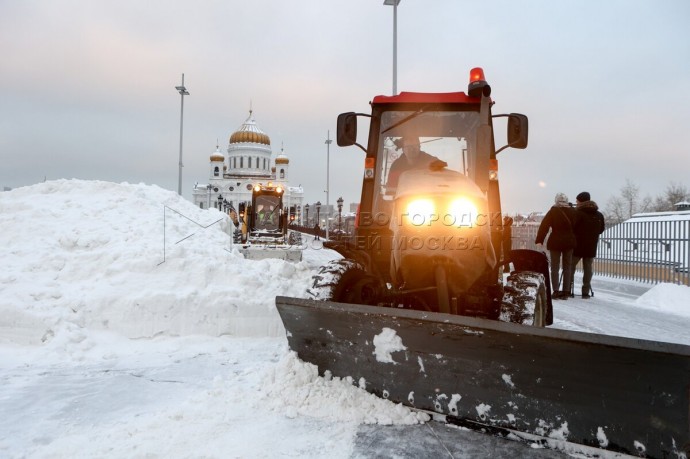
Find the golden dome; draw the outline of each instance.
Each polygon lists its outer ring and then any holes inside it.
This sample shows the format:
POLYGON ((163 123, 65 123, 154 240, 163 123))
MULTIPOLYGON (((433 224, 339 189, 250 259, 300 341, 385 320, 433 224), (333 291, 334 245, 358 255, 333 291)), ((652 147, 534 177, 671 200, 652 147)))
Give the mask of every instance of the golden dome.
POLYGON ((270 145, 270 139, 266 134, 262 133, 255 132, 249 131, 237 131, 230 136, 229 143, 258 143, 268 145, 270 145))
POLYGON ((257 126, 252 114, 251 109, 249 116, 245 122, 241 125, 239 129, 230 136, 229 141, 230 144, 237 143, 255 143, 267 145, 270 145, 270 138, 257 126))
POLYGON ((217 161, 224 162, 225 158, 224 155, 217 150, 210 156, 210 161, 212 162, 217 161))
POLYGON ((276 165, 281 164, 289 164, 289 158, 285 155, 284 150, 281 146, 281 151, 279 155, 276 158, 275 163, 276 165))

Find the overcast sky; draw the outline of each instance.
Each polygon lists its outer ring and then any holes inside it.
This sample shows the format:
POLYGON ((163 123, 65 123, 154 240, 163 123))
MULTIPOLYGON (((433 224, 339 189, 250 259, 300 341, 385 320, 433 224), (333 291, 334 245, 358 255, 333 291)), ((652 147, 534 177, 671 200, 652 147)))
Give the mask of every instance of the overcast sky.
MULTIPOLYGON (((194 183, 208 180, 208 160, 218 141, 224 151, 230 135, 246 120, 251 102, 258 126, 269 135, 275 156, 283 145, 291 163, 292 183, 304 186, 307 201, 325 200, 327 131, 334 139, 337 114, 348 111, 369 112, 368 102, 376 95, 392 93, 392 50, 393 8, 378 0, 233 0, 199 1, 0 0, 0 186, 19 187, 48 179, 73 178, 154 184, 177 191, 179 144, 180 97, 174 88, 184 74, 190 96, 185 97, 183 195, 190 199, 194 183)), ((466 91, 469 69, 481 65, 493 90, 494 113, 522 112, 530 117, 530 138, 527 150, 506 150, 499 155, 502 198, 505 210, 525 212, 548 209, 556 192, 565 192, 572 201, 577 193, 587 189, 601 206, 630 179, 652 197, 662 192, 671 181, 690 186, 690 4, 687 0, 512 0, 402 0, 398 8, 398 91, 439 92, 466 91)), ((342 195, 347 203, 359 200, 364 153, 355 147, 339 148, 331 144, 330 202, 342 195)))

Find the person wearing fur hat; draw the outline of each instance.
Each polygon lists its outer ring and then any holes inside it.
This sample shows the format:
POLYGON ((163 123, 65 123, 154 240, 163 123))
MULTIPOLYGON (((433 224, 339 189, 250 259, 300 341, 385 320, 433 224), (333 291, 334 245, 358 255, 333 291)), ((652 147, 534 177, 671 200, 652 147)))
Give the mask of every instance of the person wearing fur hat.
POLYGON ((585 191, 577 195, 576 200, 576 210, 578 218, 574 228, 577 244, 573 254, 571 275, 573 275, 576 267, 580 260, 582 260, 583 272, 582 297, 586 299, 589 298, 592 291, 591 286, 591 280, 593 276, 593 261, 596 256, 599 237, 605 229, 605 220, 603 214, 599 212, 597 204, 591 200, 590 194, 585 191))
POLYGON ((543 244, 548 233, 547 247, 550 257, 550 272, 553 298, 566 300, 570 295, 572 276, 572 255, 576 245, 576 239, 574 231, 577 216, 568 199, 564 193, 556 193, 555 202, 546 214, 539 227, 535 241, 538 249, 543 251, 543 244), (559 274, 562 267, 563 273, 563 288, 559 291, 559 274))

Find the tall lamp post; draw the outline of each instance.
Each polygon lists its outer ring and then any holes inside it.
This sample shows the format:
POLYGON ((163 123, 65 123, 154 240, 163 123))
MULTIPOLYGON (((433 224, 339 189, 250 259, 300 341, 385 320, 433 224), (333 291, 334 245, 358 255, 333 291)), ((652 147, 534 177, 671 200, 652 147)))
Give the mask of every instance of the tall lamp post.
MULTIPOLYGON (((329 165, 330 151, 330 144, 333 142, 330 138, 330 132, 328 129, 327 134, 327 138, 325 142, 327 146, 327 175, 326 198, 326 205, 330 215, 329 196, 329 177, 330 169, 329 165)), ((327 215, 326 224, 326 239, 329 240, 329 232, 328 217, 327 215)))
POLYGON ((305 204, 304 208, 305 212, 305 226, 309 226, 309 206, 310 208, 309 204, 305 204))
POLYGON ((218 210, 222 212, 222 210, 223 196, 219 194, 217 198, 218 204, 218 210))
POLYGON ((182 74, 182 83, 180 86, 176 86, 175 88, 181 96, 181 107, 180 130, 179 160, 178 187, 178 194, 181 195, 182 191, 182 169, 183 165, 182 156, 183 134, 183 120, 184 98, 185 95, 190 95, 185 86, 184 85, 184 74, 182 74))
POLYGON ((343 198, 339 197, 337 201, 338 211, 338 233, 340 237, 341 231, 341 219, 343 202, 343 198))
POLYGON ((393 95, 397 95, 397 7, 401 0, 384 0, 383 4, 389 6, 393 6, 394 13, 393 18, 393 95))

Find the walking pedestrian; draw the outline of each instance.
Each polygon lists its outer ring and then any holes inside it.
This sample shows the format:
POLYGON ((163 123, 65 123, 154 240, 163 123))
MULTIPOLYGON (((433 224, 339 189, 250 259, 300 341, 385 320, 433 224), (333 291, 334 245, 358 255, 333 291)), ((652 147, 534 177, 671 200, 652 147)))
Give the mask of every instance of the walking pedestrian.
POLYGON ((603 214, 599 212, 597 204, 591 200, 590 193, 585 191, 577 195, 576 200, 576 204, 577 220, 574 228, 577 244, 573 252, 571 276, 574 277, 574 273, 576 266, 582 259, 583 274, 581 294, 584 299, 590 298, 592 290, 591 287, 591 282, 593 275, 593 261, 596 255, 599 237, 605 229, 605 220, 603 214))
POLYGON ((553 298, 566 300, 570 295, 572 277, 571 273, 572 265, 572 254, 576 244, 574 229, 577 217, 574 209, 569 202, 568 197, 563 193, 557 193, 555 197, 555 203, 546 214, 539 227, 535 241, 538 249, 543 251, 543 243, 548 233, 547 249, 550 255, 550 270, 553 298), (559 291, 559 274, 562 266, 563 273, 563 285, 559 291))

